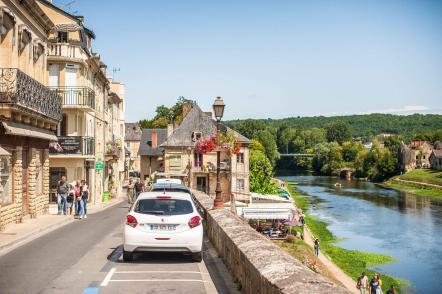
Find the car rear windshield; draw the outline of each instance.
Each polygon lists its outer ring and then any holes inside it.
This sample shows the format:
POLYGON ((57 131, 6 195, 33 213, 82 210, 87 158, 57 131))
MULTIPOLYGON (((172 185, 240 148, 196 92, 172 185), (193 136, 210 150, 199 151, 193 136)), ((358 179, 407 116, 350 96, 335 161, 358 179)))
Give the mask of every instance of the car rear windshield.
POLYGON ((180 215, 189 214, 193 212, 193 208, 191 203, 189 200, 173 199, 142 199, 138 201, 134 211, 138 213, 158 215, 180 215))
POLYGON ((176 187, 158 187, 154 186, 151 190, 153 192, 157 192, 159 191, 164 192, 162 191, 171 192, 179 192, 190 193, 188 189, 184 188, 176 187))

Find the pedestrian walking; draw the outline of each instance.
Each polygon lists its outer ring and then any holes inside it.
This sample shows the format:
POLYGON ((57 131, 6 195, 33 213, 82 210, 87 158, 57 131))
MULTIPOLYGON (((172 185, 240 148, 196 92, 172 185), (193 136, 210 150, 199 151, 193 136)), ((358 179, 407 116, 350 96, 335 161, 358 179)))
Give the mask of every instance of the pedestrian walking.
POLYGON ((85 180, 82 180, 81 183, 81 191, 80 210, 80 219, 85 218, 86 220, 87 216, 87 206, 89 195, 88 186, 85 180))
POLYGON ((131 206, 133 204, 135 195, 135 186, 132 179, 130 179, 127 188, 127 192, 128 202, 131 206))
POLYGON ((138 198, 139 194, 141 194, 141 193, 143 189, 143 185, 140 180, 141 179, 137 179, 136 183, 135 184, 135 194, 136 192, 135 198, 134 200, 138 198))
POLYGON ((81 197, 81 185, 80 181, 77 180, 75 184, 75 211, 74 216, 79 216, 80 214, 80 205, 81 197))
POLYGON ((66 176, 62 176, 60 180, 57 184, 57 198, 59 198, 59 201, 58 214, 62 214, 66 215, 67 213, 67 202, 68 190, 68 186, 66 176))
POLYGON ((356 286, 359 290, 361 294, 368 294, 369 288, 368 278, 365 273, 366 272, 362 272, 361 276, 358 279, 357 284, 356 286))
POLYGON ((377 274, 375 274, 370 281, 369 285, 370 287, 370 294, 380 294, 382 290, 378 290, 380 289, 380 283, 378 279, 377 278, 377 274))
POLYGON ((319 254, 319 240, 317 237, 314 241, 314 251, 316 256, 320 255, 319 254))
POLYGON ((377 280, 379 283, 379 284, 376 294, 383 294, 382 287, 382 281, 379 274, 376 273, 375 275, 377 280))
POLYGON ((395 289, 395 286, 393 285, 392 284, 389 290, 387 290, 386 294, 396 294, 397 293, 395 289))
POLYGON ((75 199, 75 187, 76 183, 74 182, 73 182, 69 184, 69 188, 68 193, 66 200, 67 204, 67 211, 68 215, 72 215, 72 212, 75 199))

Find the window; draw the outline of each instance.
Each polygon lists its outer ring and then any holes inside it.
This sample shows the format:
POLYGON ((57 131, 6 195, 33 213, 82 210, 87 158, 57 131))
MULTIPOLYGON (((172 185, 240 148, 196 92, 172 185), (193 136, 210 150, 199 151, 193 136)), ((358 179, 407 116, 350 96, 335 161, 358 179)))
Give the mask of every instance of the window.
POLYGON ((180 168, 181 166, 181 155, 173 155, 171 156, 170 157, 170 167, 173 168, 180 168))
POLYGON ((202 167, 203 165, 203 154, 199 153, 194 153, 194 167, 202 167))
POLYGON ((237 153, 236 160, 237 158, 237 163, 244 163, 244 153, 242 152, 238 154, 237 153))
POLYGON ((68 41, 68 32, 58 32, 57 37, 57 42, 60 43, 67 43, 68 41))
POLYGON ((12 183, 13 183, 12 178, 12 172, 11 157, 9 156, 1 156, 0 159, 0 202, 1 202, 3 206, 9 204, 13 202, 12 183))
POLYGON ((138 213, 144 214, 159 215, 180 215, 189 214, 193 212, 193 208, 191 202, 187 200, 173 199, 143 199, 138 201, 135 207, 134 211, 138 213))
POLYGON ((148 140, 147 143, 148 146, 152 147, 152 141, 150 140, 148 140))
POLYGON ((202 133, 200 132, 193 132, 192 135, 192 141, 195 142, 199 140, 202 136, 202 133))
POLYGON ((244 186, 245 182, 244 179, 237 179, 236 182, 236 188, 237 192, 243 192, 244 190, 244 186))

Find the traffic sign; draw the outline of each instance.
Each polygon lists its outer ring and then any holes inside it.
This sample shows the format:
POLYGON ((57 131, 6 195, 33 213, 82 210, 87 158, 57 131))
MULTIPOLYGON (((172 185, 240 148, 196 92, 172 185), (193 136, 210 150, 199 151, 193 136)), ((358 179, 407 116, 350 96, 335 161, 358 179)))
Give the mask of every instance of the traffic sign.
POLYGON ((102 161, 97 161, 95 165, 95 169, 98 170, 103 170, 104 166, 104 162, 102 161))

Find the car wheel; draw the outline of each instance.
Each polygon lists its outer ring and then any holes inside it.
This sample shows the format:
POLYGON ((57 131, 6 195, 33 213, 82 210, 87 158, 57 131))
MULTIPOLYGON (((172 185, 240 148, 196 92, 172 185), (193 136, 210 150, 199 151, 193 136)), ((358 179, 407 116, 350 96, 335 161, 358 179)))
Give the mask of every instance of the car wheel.
POLYGON ((195 252, 197 253, 192 253, 192 260, 196 262, 201 262, 202 260, 202 252, 195 252))
POLYGON ((127 262, 132 261, 133 261, 133 252, 123 251, 123 260, 127 262))

